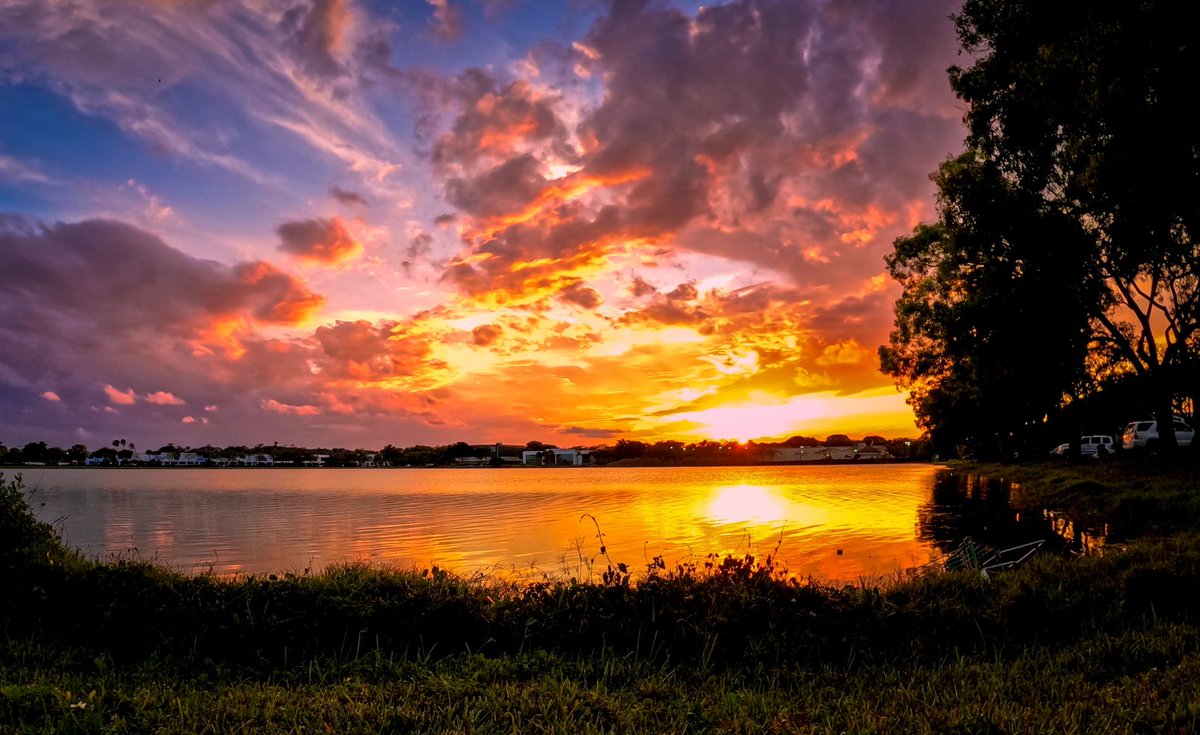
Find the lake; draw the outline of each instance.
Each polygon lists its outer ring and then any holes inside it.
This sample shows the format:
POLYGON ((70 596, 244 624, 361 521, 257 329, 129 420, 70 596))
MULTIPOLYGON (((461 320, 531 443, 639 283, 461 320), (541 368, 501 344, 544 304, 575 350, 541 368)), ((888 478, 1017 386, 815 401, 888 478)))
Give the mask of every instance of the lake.
POLYGON ((1028 519, 1023 525, 996 491, 975 494, 940 467, 920 464, 747 467, 458 469, 144 469, 27 468, 23 475, 38 516, 57 525, 69 544, 100 558, 139 555, 190 573, 211 570, 219 574, 314 571, 340 561, 369 561, 427 568, 434 564, 460 572, 588 577, 589 559, 602 571, 597 524, 610 558, 638 570, 658 554, 669 564, 703 561, 708 554, 776 554, 791 572, 828 581, 851 582, 888 576, 928 562, 970 532, 978 539, 991 528, 1004 530, 1003 542, 1022 542, 1045 532, 1056 519, 1028 519))

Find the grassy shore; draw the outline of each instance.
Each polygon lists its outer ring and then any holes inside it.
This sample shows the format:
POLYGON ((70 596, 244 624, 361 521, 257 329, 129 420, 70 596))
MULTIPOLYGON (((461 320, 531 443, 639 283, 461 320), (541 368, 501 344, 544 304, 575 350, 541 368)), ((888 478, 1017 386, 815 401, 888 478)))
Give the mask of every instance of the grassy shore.
POLYGON ((1079 525, 1092 528, 1108 527, 1114 540, 1121 541, 1200 530, 1200 460, 1195 451, 1183 450, 1174 458, 1148 458, 1135 455, 1103 460, 1088 459, 1072 464, 1060 458, 1041 462, 1013 464, 981 463, 950 463, 956 472, 1010 480, 1019 486, 1009 500, 1017 510, 1039 511, 1044 508, 1056 509, 1071 517, 1079 525))
POLYGON ((313 575, 230 579, 184 575, 142 562, 95 563, 63 547, 51 528, 33 518, 22 490, 9 481, 0 492, 0 732, 960 732, 1200 732, 1200 536, 1194 532, 1200 488, 1189 469, 1115 464, 1076 467, 958 467, 958 471, 1004 474, 1022 483, 1014 502, 1095 514, 1144 510, 1120 551, 1090 558, 1046 556, 1020 570, 987 580, 968 572, 940 574, 874 588, 831 588, 791 579, 769 559, 717 559, 695 568, 612 569, 597 584, 565 580, 529 585, 457 577, 437 569, 409 571, 347 565, 313 575))

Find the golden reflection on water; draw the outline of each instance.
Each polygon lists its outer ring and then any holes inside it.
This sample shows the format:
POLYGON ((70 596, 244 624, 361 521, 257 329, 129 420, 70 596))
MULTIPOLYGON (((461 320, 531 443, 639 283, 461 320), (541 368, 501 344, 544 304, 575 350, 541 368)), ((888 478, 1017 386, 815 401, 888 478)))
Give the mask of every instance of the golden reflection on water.
POLYGON ((640 569, 657 555, 670 564, 701 561, 709 554, 774 554, 791 573, 842 583, 886 576, 923 564, 940 553, 930 541, 918 539, 918 509, 929 502, 937 468, 927 465, 827 466, 813 467, 456 469, 448 470, 211 470, 47 471, 42 483, 46 517, 67 516, 63 528, 69 542, 96 556, 137 546, 141 554, 188 571, 267 572, 314 570, 342 561, 369 561, 424 568, 434 564, 456 571, 586 576, 604 570, 602 543, 610 559, 640 569))

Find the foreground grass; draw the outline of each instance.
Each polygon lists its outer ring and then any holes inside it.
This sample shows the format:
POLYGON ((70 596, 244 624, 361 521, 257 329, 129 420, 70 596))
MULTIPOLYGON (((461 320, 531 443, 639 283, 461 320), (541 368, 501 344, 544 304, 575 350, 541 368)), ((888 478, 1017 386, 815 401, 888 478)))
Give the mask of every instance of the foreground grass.
MULTIPOLYGON (((437 570, 421 573, 349 565, 312 576, 231 580, 183 575, 138 561, 99 565, 64 549, 50 528, 34 520, 18 487, 0 487, 0 733, 100 732, 929 732, 962 733, 1120 732, 1200 732, 1200 536, 1179 531, 1181 518, 1161 519, 1119 553, 1086 559, 1046 556, 1023 570, 988 581, 969 573, 942 574, 875 589, 822 587, 786 578, 768 560, 726 559, 698 569, 654 567, 635 585, 626 570, 612 569, 602 584, 563 582, 526 586, 464 580, 437 570)), ((1163 500, 1178 514, 1187 510, 1197 482, 1185 473, 1164 469, 1160 482, 1120 479, 1128 469, 1043 467, 1019 470, 1024 500, 1110 507, 1163 500)))
POLYGON ((360 662, 264 679, 186 678, 153 663, 117 671, 95 663, 55 660, 53 651, 8 648, 4 669, 7 682, 0 690, 0 726, 7 732, 215 733, 220 732, 557 732, 561 733, 712 732, 1110 733, 1194 732, 1200 722, 1200 662, 1196 655, 1199 631, 1191 626, 1162 624, 1113 638, 1091 639, 1057 650, 1036 646, 1014 657, 959 657, 920 667, 886 666, 842 667, 768 675, 752 671, 698 671, 611 655, 574 659, 543 653, 497 658, 463 654, 434 662, 360 662))

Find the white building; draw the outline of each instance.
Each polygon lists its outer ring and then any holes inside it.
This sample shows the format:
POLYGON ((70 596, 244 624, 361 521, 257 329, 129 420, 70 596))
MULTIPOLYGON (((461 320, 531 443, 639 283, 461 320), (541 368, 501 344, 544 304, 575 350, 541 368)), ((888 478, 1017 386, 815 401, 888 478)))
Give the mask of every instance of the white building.
POLYGON ((544 464, 558 466, 581 466, 592 464, 592 450, 582 449, 547 449, 543 450, 526 450, 521 453, 521 463, 526 466, 540 466, 544 464))
POLYGON ((147 452, 135 455, 132 460, 145 464, 157 464, 163 466, 199 466, 207 463, 206 459, 195 452, 147 452))
POLYGON ((247 454, 237 458, 236 463, 245 466, 273 466, 274 462, 273 455, 267 454, 247 454))
POLYGON ((794 447, 778 447, 773 450, 773 456, 767 461, 782 462, 810 462, 827 461, 876 460, 892 459, 891 455, 882 447, 869 446, 861 443, 855 446, 831 447, 816 446, 794 447))

